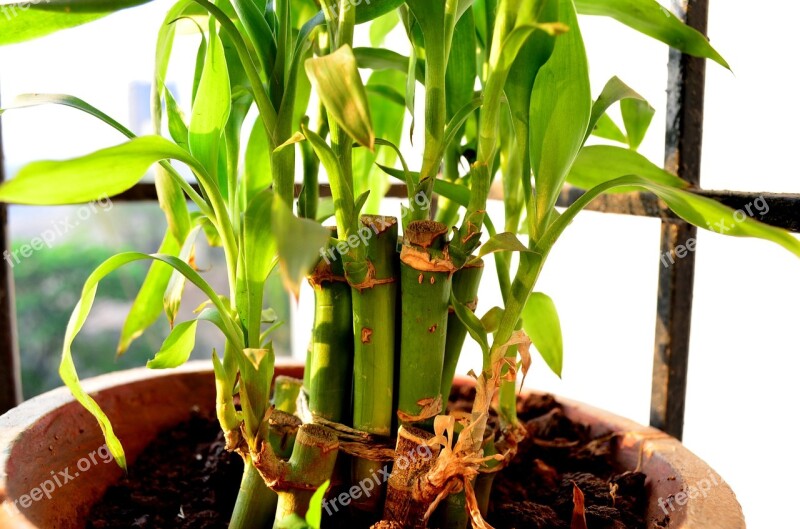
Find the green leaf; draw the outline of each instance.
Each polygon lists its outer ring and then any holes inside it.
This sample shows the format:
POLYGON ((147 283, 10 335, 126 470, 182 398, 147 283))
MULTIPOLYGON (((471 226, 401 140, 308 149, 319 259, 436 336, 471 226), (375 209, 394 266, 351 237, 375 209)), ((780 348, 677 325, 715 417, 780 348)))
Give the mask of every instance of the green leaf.
MULTIPOLYGON (((330 182, 342 182, 344 187, 348 187, 343 175, 343 170, 338 158, 329 145, 317 134, 304 126, 303 133, 311 145, 315 153, 328 174, 330 182)), ((335 213, 337 225, 342 233, 347 227, 355 225, 354 223, 358 221, 355 211, 355 204, 354 193, 352 189, 346 188, 335 204, 335 213)))
POLYGON ((112 197, 129 189, 137 183, 151 165, 162 160, 173 158, 186 162, 190 157, 183 149, 160 137, 144 136, 114 147, 104 149, 82 157, 64 161, 45 161, 35 162, 23 167, 15 177, 0 186, 0 201, 32 205, 48 205, 79 204, 107 197, 112 197))
POLYGON ((266 20, 263 13, 252 0, 230 0, 249 37, 255 48, 256 54, 263 72, 272 72, 278 47, 276 37, 266 20))
POLYGON ((224 50, 220 39, 216 32, 215 24, 211 23, 209 29, 209 45, 196 99, 193 106, 189 132, 189 142, 190 152, 203 166, 212 177, 217 176, 222 134, 231 111, 231 90, 224 50))
MULTIPOLYGON (((388 97, 376 89, 402 85, 405 81, 404 75, 395 71, 388 70, 373 72, 367 84, 368 99, 376 137, 395 145, 401 143, 405 113, 405 108, 402 96, 399 102, 388 97)), ((381 201, 389 187, 385 173, 376 164, 393 166, 399 157, 394 149, 377 149, 373 151, 361 148, 353 151, 353 174, 355 195, 368 190, 372 191, 366 205, 366 213, 378 213, 381 201)))
POLYGON ((636 151, 643 140, 650 125, 655 112, 655 109, 646 101, 638 99, 625 99, 621 101, 621 110, 624 123, 628 136, 630 148, 636 151))
MULTIPOLYGON (((244 355, 240 367, 241 378, 240 393, 242 407, 246 428, 245 434, 252 447, 261 426, 262 421, 271 401, 269 401, 274 372, 275 356, 272 347, 264 349, 256 349, 252 348, 244 349, 244 355)), ((276 203, 282 203, 282 200, 275 200, 276 203)))
POLYGON ((523 328, 542 357, 550 368, 557 376, 561 377, 563 364, 563 344, 560 320, 553 299, 542 293, 535 292, 530 295, 522 312, 523 328))
POLYGON ((497 252, 529 252, 530 250, 518 239, 514 233, 507 232, 496 234, 480 247, 479 254, 470 261, 476 262, 486 255, 497 252))
POLYGON ((244 271, 236 277, 238 281, 243 281, 247 295, 245 303, 239 303, 239 307, 242 312, 242 318, 248 331, 249 346, 253 346, 253 340, 258 340, 261 324, 261 316, 264 292, 264 285, 268 276, 274 265, 276 254, 276 242, 272 232, 273 205, 274 195, 270 189, 264 189, 250 201, 244 215, 243 224, 243 240, 242 247, 244 254, 244 271))
POLYGON ((36 2, 20 2, 7 4, 0 6, 0 45, 14 44, 41 37, 62 30, 78 26, 104 17, 113 12, 147 3, 152 0, 40 0, 36 2))
POLYGON ((498 329, 504 313, 504 309, 497 306, 490 308, 490 310, 481 318, 481 322, 485 329, 489 333, 495 333, 498 329))
POLYGON ((173 140, 180 146, 189 151, 189 133, 184 114, 170 91, 165 88, 166 110, 167 108, 168 129, 173 140))
MULTIPOLYGON (((614 103, 628 99, 636 99, 644 101, 644 98, 615 76, 607 82, 598 98, 592 106, 592 111, 587 131, 583 142, 595 131, 597 125, 606 112, 614 103)), ((622 141, 627 142, 627 138, 622 141)), ((608 138, 612 140, 617 138, 608 138)))
MULTIPOLYGON (((186 280, 185 276, 175 271, 170 279, 164 295, 163 301, 164 311, 171 327, 177 316, 180 306, 185 286, 186 280)), ((198 225, 188 234, 177 257, 187 264, 191 262, 194 254, 196 237, 198 233, 202 228, 198 225)))
POLYGON ((17 96, 11 106, 0 109, 0 115, 9 110, 33 107, 48 104, 55 104, 70 107, 84 112, 104 122, 119 131, 128 138, 134 138, 135 134, 120 123, 98 109, 79 98, 65 94, 51 94, 31 93, 17 96))
POLYGON ((616 188, 636 186, 656 194, 682 219, 703 229, 732 236, 753 237, 774 242, 800 257, 800 241, 787 231, 756 221, 742 212, 733 210, 711 199, 684 190, 663 186, 636 175, 628 175, 601 184, 589 190, 574 203, 554 222, 537 244, 540 251, 547 252, 579 212, 583 209, 595 198, 616 188))
POLYGON ((625 144, 628 144, 628 138, 619 127, 608 115, 604 113, 600 116, 591 132, 591 135, 598 137, 625 144))
POLYGON ((356 12, 356 23, 359 24, 366 23, 390 12, 401 6, 404 2, 404 0, 371 0, 368 2, 364 1, 357 5, 356 12))
POLYGON ((171 332, 153 359, 147 362, 148 369, 165 369, 178 367, 184 364, 188 360, 195 345, 196 330, 198 322, 197 320, 191 320, 177 325, 171 332))
POLYGON ((373 130, 366 91, 360 76, 356 60, 351 48, 346 45, 329 55, 308 59, 305 64, 307 73, 313 86, 325 107, 337 122, 357 143, 372 150, 374 146, 375 135, 373 130))
MULTIPOLYGON (((156 261, 151 266, 127 316, 123 325, 117 350, 117 355, 121 355, 126 352, 134 340, 141 336, 145 330, 157 321, 163 310, 163 298, 171 277, 172 269, 164 263, 156 261)), ((157 253, 178 256, 182 245, 177 242, 171 232, 168 230, 157 253)))
POLYGON ((586 15, 606 16, 613 18, 637 31, 667 44, 683 52, 699 57, 709 58, 726 68, 730 69, 728 64, 701 33, 683 23, 667 9, 659 4, 656 0, 576 0, 576 5, 579 13, 586 15))
POLYGON ((400 22, 400 18, 397 12, 393 10, 376 19, 370 26, 370 42, 373 48, 379 48, 384 42, 387 36, 400 22))
POLYGON ((572 0, 559 0, 559 10, 562 21, 570 29, 567 33, 558 37, 551 57, 540 70, 536 78, 532 95, 530 129, 532 166, 536 183, 536 225, 542 226, 554 205, 571 166, 582 146, 589 122, 591 110, 591 96, 586 53, 572 0))
POLYGON ((298 297, 301 283, 319 259, 322 250, 326 245, 330 235, 328 230, 314 221, 295 217, 285 203, 280 200, 273 200, 273 233, 277 241, 278 253, 282 278, 286 289, 298 297))
POLYGON ((322 524, 322 511, 324 496, 330 484, 330 480, 328 480, 320 486, 315 492, 310 500, 309 507, 306 517, 306 521, 312 529, 320 529, 322 524))
POLYGON ((453 308, 456 315, 466 328, 471 337, 480 345, 483 354, 485 358, 489 356, 489 343, 486 329, 480 319, 463 303, 457 299, 451 291, 450 303, 453 308))
MULTIPOLYGON (((159 254, 149 255, 136 252, 127 252, 111 257, 94 270, 85 283, 78 303, 73 311, 67 326, 59 371, 60 376, 78 402, 97 419, 110 451, 119 465, 124 469, 126 465, 124 450, 115 434, 108 418, 93 398, 87 394, 81 386, 73 360, 71 347, 74 340, 86 321, 94 301, 99 282, 106 276, 124 265, 141 260, 154 260, 162 262, 178 270, 203 291, 221 312, 226 311, 222 301, 208 284, 193 270, 185 263, 174 257, 159 254)), ((228 317, 225 322, 226 335, 233 343, 241 345, 241 332, 238 333, 235 325, 228 317)))
MULTIPOLYGON (((353 50, 359 68, 375 70, 393 70, 407 75, 410 68, 409 62, 410 58, 388 49, 379 49, 358 47, 353 50)), ((414 62, 415 80, 424 86, 425 70, 424 61, 418 60, 414 62)))
MULTIPOLYGON (((685 181, 657 166, 642 155, 629 149, 615 146, 596 145, 584 147, 579 154, 569 174, 568 181, 571 185, 584 189, 590 189, 600 184, 622 176, 634 174, 641 176, 655 183, 676 188, 686 188, 690 185, 685 181)), ((614 192, 627 192, 631 189, 619 189, 614 192)))
POLYGON ((253 125, 247 144, 244 157, 244 203, 246 204, 261 191, 269 187, 272 183, 271 157, 269 152, 267 134, 263 124, 259 119, 253 125))
POLYGON ((276 522, 274 529, 308 529, 312 527, 309 523, 300 516, 294 513, 293 514, 286 516, 281 520, 276 522))

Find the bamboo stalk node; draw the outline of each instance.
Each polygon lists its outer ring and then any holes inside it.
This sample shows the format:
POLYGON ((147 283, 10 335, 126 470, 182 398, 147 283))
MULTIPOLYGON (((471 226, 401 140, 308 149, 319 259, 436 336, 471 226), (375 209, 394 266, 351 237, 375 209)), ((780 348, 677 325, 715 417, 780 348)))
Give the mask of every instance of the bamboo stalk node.
POLYGON ((420 412, 415 415, 410 414, 400 410, 397 411, 398 418, 405 424, 409 424, 418 422, 422 422, 437 416, 443 411, 443 400, 441 394, 436 397, 431 397, 419 400, 417 403, 421 408, 420 412))
MULTIPOLYGON (((453 274, 458 270, 452 261, 449 257, 449 253, 447 249, 443 250, 442 257, 433 257, 428 252, 421 250, 409 245, 403 245, 400 256, 401 261, 415 270, 422 272, 437 272, 453 274)), ((422 284, 423 275, 421 273, 418 280, 422 284)))
POLYGON ((367 268, 367 272, 364 280, 358 283, 351 283, 351 288, 361 291, 383 285, 391 284, 396 282, 395 277, 380 278, 376 278, 376 270, 372 261, 366 261, 367 268))
POLYGON ((391 439, 355 429, 346 425, 332 421, 311 412, 308 403, 307 396, 303 391, 298 401, 298 415, 305 424, 319 424, 334 432, 339 440, 339 450, 352 456, 377 462, 386 462, 395 460, 394 444, 391 439))

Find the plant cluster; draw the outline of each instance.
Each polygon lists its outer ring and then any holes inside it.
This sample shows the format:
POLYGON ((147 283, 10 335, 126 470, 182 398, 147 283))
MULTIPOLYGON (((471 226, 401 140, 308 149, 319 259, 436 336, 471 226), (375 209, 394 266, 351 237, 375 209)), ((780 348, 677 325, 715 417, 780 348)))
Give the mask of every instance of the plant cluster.
MULTIPOLYGON (((690 184, 656 167, 636 152, 654 112, 639 94, 614 77, 593 101, 578 14, 607 16, 690 54, 728 65, 703 37, 652 0, 179 0, 169 10, 158 34, 152 104, 154 135, 140 137, 86 102, 62 94, 21 96, 15 107, 52 103, 71 106, 97 117, 126 136, 126 142, 73 160, 33 162, 0 188, 0 201, 28 204, 75 204, 129 190, 154 164, 159 200, 169 225, 157 254, 126 252, 109 258, 89 276, 68 326, 59 374, 76 397, 97 419, 119 464, 125 466, 124 451, 103 411, 80 386, 70 347, 91 309, 98 283, 116 269, 139 260, 153 263, 123 327, 119 348, 121 353, 164 312, 174 327, 147 367, 171 369, 188 361, 201 320, 217 326, 227 339, 223 355, 213 354, 219 420, 229 447, 247 463, 231 528, 320 526, 320 499, 331 479, 333 495, 372 483, 378 490, 352 498, 342 516, 383 527, 483 527, 494 470, 508 463, 523 434, 516 417, 517 377, 528 370, 532 344, 557 374, 561 369, 561 332, 553 300, 533 289, 551 249, 576 215, 600 194, 641 189, 654 193, 680 217, 703 228, 733 216, 732 210, 692 192, 690 184), (315 292, 315 316, 304 381, 273 379, 275 358, 270 335, 277 325, 264 297, 266 279, 277 272, 295 297, 307 277, 315 292), (184 115, 165 82, 178 23, 196 28, 199 39, 190 114, 184 115), (459 355, 468 334, 482 347, 483 363, 474 373, 477 392, 471 413, 447 413, 446 405, 459 355), (227 263, 228 291, 216 292, 193 267, 193 249, 199 235, 223 250, 227 263), (486 257, 494 258, 503 305, 476 315, 477 294, 486 257), (209 297, 193 320, 174 322, 187 280, 209 297), (378 215, 390 178, 404 182, 409 200, 396 217, 378 215), (421 160, 407 160, 399 146, 407 120, 423 104, 424 123, 410 123, 415 140, 424 146, 421 160), (382 47, 394 27, 404 30, 412 51, 407 57, 382 47), (502 189, 504 217, 494 220, 485 213, 492 186, 502 189), (572 206, 558 211, 557 201, 567 182, 586 191, 572 206), (625 133, 605 112, 620 101, 625 133), (355 32, 369 33, 371 47, 354 47, 355 32), (197 181, 191 184, 174 163, 186 164, 197 181), (395 463, 386 483, 374 480, 394 459, 395 463), (320 196, 322 171, 330 183, 330 197, 320 196), (617 144, 586 145, 592 134, 617 144), (407 458, 422 447, 431 457, 407 458), (496 401, 500 420, 489 420, 496 401)), ((50 0, 0 22, 0 44, 22 41, 92 20, 148 0, 50 0)), ((747 218, 730 224, 728 235, 768 238, 800 256, 800 242, 784 232, 747 218)))

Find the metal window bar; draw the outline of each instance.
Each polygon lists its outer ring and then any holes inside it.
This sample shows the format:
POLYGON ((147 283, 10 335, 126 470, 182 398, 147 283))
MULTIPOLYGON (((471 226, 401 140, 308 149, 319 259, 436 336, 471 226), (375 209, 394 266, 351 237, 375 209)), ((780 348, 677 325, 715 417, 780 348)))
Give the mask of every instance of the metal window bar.
MULTIPOLYGON (((759 197, 769 200, 770 210, 762 220, 769 224, 800 233, 800 194, 753 193, 730 191, 712 191, 699 189, 705 79, 705 62, 670 50, 665 167, 695 185, 698 193, 715 199, 735 209, 739 209, 759 197)), ((657 318, 651 400, 651 424, 678 438, 682 436, 688 366, 688 358, 694 271, 694 253, 690 253, 667 268, 659 264, 660 271, 657 308, 657 318)), ((642 192, 599 197, 587 208, 599 212, 660 218, 662 222, 661 252, 674 252, 678 246, 694 236, 695 229, 674 215, 653 194, 642 192)), ((0 413, 15 405, 20 400, 19 364, 16 346, 12 278, 5 260, 0 270, 0 413)), ((691 26, 705 34, 708 20, 708 0, 682 0, 675 2, 677 14, 691 26)), ((147 201, 158 200, 154 184, 140 184, 115 197, 114 201, 147 201)), ((580 197, 583 191, 567 187, 559 197, 559 206, 567 207, 580 197)), ((0 203, 0 251, 7 249, 6 208, 0 203)), ((403 185, 394 185, 387 196, 401 198, 407 195, 403 185)), ((2 179, 2 139, 0 130, 0 179, 2 179)), ((321 196, 330 196, 330 190, 323 187, 321 196)))

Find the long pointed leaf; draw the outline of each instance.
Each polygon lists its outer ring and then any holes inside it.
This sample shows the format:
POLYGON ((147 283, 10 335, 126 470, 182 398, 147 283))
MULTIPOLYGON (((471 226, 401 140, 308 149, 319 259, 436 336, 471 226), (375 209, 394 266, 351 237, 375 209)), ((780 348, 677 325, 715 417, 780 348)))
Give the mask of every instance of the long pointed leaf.
POLYGON ((523 328, 546 363, 557 376, 561 377, 563 364, 563 341, 560 320, 553 299, 542 293, 534 292, 529 297, 522 312, 523 328))
POLYGON ((308 76, 318 95, 329 112, 349 135, 362 146, 373 149, 375 137, 372 125, 366 91, 359 73, 355 57, 350 46, 343 46, 332 54, 307 60, 305 64, 308 76))
POLYGON ((195 345, 196 330, 198 322, 197 320, 191 320, 179 324, 174 328, 153 359, 147 362, 147 367, 151 369, 165 369, 178 367, 187 362, 195 345))
POLYGON ((162 160, 173 158, 183 161, 190 161, 191 157, 180 147, 160 137, 146 136, 72 160, 35 162, 23 167, 15 177, 0 186, 0 201, 34 205, 48 205, 79 204, 122 193, 135 185, 151 165, 162 160))
POLYGON ((147 3, 152 0, 49 0, 36 2, 29 1, 0 5, 0 45, 14 44, 41 37, 62 30, 78 26, 104 17, 113 12, 147 3))
MULTIPOLYGON (((86 321, 94 301, 99 282, 110 273, 129 263, 144 260, 154 260, 162 262, 178 270, 203 291, 220 311, 225 311, 225 306, 211 287, 193 270, 185 263, 174 257, 156 254, 151 255, 134 252, 128 252, 111 257, 94 270, 85 283, 78 303, 73 311, 67 326, 59 371, 60 376, 75 397, 97 420, 105 438, 110 451, 120 466, 126 469, 126 462, 123 447, 114 433, 113 428, 108 418, 93 398, 87 394, 81 386, 72 355, 72 343, 86 321)), ((241 346, 241 337, 232 321, 227 318, 226 325, 228 338, 241 346)))
POLYGON ((684 24, 666 8, 662 6, 655 0, 576 0, 576 5, 579 13, 587 15, 607 16, 613 18, 637 31, 663 42, 679 50, 692 55, 711 59, 726 68, 730 69, 729 65, 700 32, 684 24))

